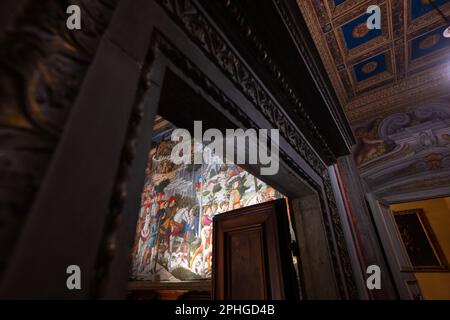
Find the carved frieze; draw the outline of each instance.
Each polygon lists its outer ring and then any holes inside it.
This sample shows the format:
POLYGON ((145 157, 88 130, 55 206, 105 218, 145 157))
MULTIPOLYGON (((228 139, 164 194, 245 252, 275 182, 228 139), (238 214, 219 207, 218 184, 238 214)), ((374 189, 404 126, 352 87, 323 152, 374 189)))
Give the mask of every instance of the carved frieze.
MULTIPOLYGON (((172 17, 182 25, 187 33, 224 72, 237 86, 254 104, 257 109, 271 122, 274 127, 279 129, 281 133, 310 164, 317 172, 321 172, 322 162, 307 143, 302 139, 300 131, 292 122, 286 114, 277 103, 260 83, 253 75, 248 68, 220 34, 210 23, 208 20, 192 1, 188 0, 157 0, 168 12, 172 17)), ((302 107, 300 102, 282 76, 272 64, 272 68, 282 83, 282 85, 289 93, 292 101, 296 103, 303 116, 309 124, 308 129, 314 133, 317 138, 316 145, 326 150, 331 160, 335 158, 332 152, 311 121, 302 107)), ((272 63, 266 50, 262 55, 265 61, 272 63)), ((259 43, 257 46, 264 50, 259 43)), ((252 39, 256 39, 254 35, 252 39)), ((240 19, 242 22, 242 15, 240 19)))

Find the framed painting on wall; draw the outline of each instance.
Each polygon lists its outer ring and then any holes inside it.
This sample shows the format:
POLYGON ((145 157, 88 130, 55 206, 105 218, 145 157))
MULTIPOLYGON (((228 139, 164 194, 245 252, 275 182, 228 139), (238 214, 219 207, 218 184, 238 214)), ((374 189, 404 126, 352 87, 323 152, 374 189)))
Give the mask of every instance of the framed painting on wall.
POLYGON ((410 209, 412 210, 398 211, 394 211, 394 217, 403 242, 415 272, 431 272, 436 271, 441 272, 449 271, 447 260, 427 219, 423 209, 410 209))

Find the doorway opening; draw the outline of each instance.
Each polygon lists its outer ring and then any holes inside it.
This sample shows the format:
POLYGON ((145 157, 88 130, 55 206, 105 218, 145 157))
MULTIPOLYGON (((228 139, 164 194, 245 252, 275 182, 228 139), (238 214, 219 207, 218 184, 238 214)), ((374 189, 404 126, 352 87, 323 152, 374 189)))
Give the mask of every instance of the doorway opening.
POLYGON ((413 272, 416 278, 424 299, 435 300, 450 300, 450 271, 448 261, 450 261, 450 197, 409 202, 394 204, 390 206, 402 243, 411 266, 411 270, 404 272, 413 272))
MULTIPOLYGON (((226 81, 220 83, 221 88, 213 86, 205 86, 199 80, 160 56, 153 64, 152 70, 148 75, 149 81, 153 84, 140 102, 148 115, 144 130, 140 134, 140 144, 133 169, 136 180, 132 187, 133 195, 130 199, 129 207, 133 209, 136 224, 130 225, 129 234, 130 243, 136 230, 138 217, 142 208, 140 201, 144 187, 152 139, 172 127, 185 129, 195 138, 195 121, 202 121, 203 130, 215 128, 223 134, 229 129, 276 129, 245 97, 236 93, 234 88, 228 85, 226 81)), ((334 251, 334 236, 329 227, 330 212, 326 202, 327 193, 321 173, 315 171, 284 137, 280 135, 279 152, 279 171, 273 175, 261 175, 261 164, 239 164, 239 169, 256 178, 253 189, 264 190, 268 186, 289 199, 287 207, 291 225, 289 233, 294 242, 289 249, 293 256, 285 257, 293 260, 297 267, 297 282, 302 299, 334 299, 345 295, 344 280, 337 276, 340 264, 334 251)), ((206 278, 176 281, 157 281, 143 280, 144 276, 135 276, 131 269, 131 280, 128 284, 130 298, 145 299, 151 298, 170 299, 209 299, 211 295, 211 280, 206 278)), ((175 238, 172 242, 172 249, 182 242, 175 238)), ((147 253, 145 261, 151 260, 152 253, 147 253)), ((172 202, 169 197, 157 201, 172 202)), ((164 246, 171 248, 171 238, 164 246)), ((197 211, 195 208, 192 214, 196 220, 197 211)), ((220 201, 213 210, 219 211, 220 201)), ((166 231, 166 235, 175 235, 170 231, 166 231)), ((201 235, 201 229, 197 228, 196 233, 201 235)), ((175 233, 186 231, 174 229, 175 233)), ((203 252, 201 248, 196 256, 203 252)), ((206 265, 211 263, 206 259, 206 265)), ((185 214, 189 216, 190 210, 185 214)), ((195 189, 195 179, 193 183, 195 189)))
MULTIPOLYGON (((283 194, 233 162, 214 154, 208 146, 194 147, 202 142, 192 140, 192 154, 199 150, 202 158, 209 157, 207 161, 201 164, 187 163, 174 164, 172 156, 178 141, 173 141, 172 137, 176 127, 158 114, 153 131, 152 145, 149 151, 147 166, 145 173, 145 184, 142 192, 140 209, 132 255, 132 264, 130 272, 130 284, 131 298, 152 299, 207 299, 211 297, 212 286, 211 282, 213 261, 213 217, 239 209, 280 199, 288 200, 283 194)), ((290 223, 291 219, 287 210, 289 225, 289 236, 295 239, 295 234, 290 223)), ((296 265, 299 258, 292 256, 294 266, 299 282, 299 273, 296 265)))

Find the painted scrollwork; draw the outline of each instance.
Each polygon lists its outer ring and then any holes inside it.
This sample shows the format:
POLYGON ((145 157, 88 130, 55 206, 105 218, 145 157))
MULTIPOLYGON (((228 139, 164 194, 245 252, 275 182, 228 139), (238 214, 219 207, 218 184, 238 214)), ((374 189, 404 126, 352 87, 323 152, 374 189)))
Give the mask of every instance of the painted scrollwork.
POLYGON ((440 102, 428 103, 408 112, 394 114, 381 121, 378 131, 379 135, 385 143, 391 145, 381 155, 361 167, 362 174, 373 191, 378 195, 387 199, 407 199, 409 193, 420 192, 422 197, 427 194, 431 197, 448 194, 448 187, 440 183, 449 173, 449 153, 447 136, 450 131, 449 125, 450 115, 446 101, 440 102), (430 188, 432 176, 436 181, 435 188, 430 188), (430 181, 426 184, 422 184, 424 180, 430 181))

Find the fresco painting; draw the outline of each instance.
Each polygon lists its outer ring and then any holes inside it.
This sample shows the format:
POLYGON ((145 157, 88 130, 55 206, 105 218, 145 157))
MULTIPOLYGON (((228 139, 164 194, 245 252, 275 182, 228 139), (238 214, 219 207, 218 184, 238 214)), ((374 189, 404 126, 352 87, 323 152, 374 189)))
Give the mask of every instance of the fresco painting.
POLYGON ((355 137, 357 142, 353 148, 353 153, 355 161, 357 165, 361 165, 366 162, 378 157, 384 154, 390 150, 389 147, 385 141, 379 137, 378 130, 382 119, 377 119, 372 121, 364 126, 357 127, 354 131, 355 137))
POLYGON ((171 151, 176 142, 171 142, 169 133, 150 150, 146 174, 146 180, 141 200, 141 206, 133 251, 131 277, 134 280, 163 281, 181 281, 207 279, 211 277, 212 259, 212 220, 215 215, 247 206, 274 200, 283 197, 280 193, 238 166, 219 158, 204 148, 211 159, 200 165, 175 165, 170 159, 171 151))

